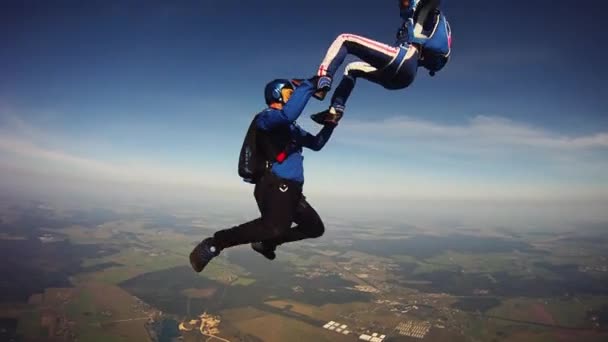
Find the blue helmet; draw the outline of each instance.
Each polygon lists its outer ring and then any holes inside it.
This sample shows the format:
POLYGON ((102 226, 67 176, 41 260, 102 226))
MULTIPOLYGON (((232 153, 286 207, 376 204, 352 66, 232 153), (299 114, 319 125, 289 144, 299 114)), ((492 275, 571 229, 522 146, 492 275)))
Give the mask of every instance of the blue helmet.
POLYGON ((433 9, 437 8, 441 5, 442 1, 440 0, 410 0, 407 7, 402 7, 402 0, 399 1, 400 11, 400 15, 402 19, 407 20, 411 19, 415 22, 417 22, 419 18, 418 17, 423 8, 428 8, 433 9))
POLYGON ((291 89, 295 89, 294 88, 290 81, 286 79, 275 79, 267 84, 264 90, 264 94, 265 100, 267 105, 277 102, 281 103, 285 103, 282 96, 281 90, 285 88, 291 89))

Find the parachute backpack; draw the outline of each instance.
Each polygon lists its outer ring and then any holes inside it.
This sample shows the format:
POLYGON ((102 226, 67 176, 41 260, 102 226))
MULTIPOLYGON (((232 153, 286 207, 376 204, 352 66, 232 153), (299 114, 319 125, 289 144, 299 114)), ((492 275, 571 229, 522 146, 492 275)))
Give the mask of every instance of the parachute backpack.
POLYGON ((434 76, 436 72, 442 69, 449 61, 451 50, 451 29, 448 21, 438 8, 441 1, 437 0, 431 0, 427 1, 421 1, 414 14, 414 18, 409 22, 413 24, 412 31, 412 42, 420 44, 422 50, 420 64, 424 67, 429 70, 431 76, 434 76))
POLYGON ((256 124, 258 116, 257 114, 251 122, 248 129, 243 142, 240 153, 238 165, 238 172, 240 177, 242 177, 245 182, 255 184, 263 174, 268 166, 268 164, 257 142, 258 140, 258 130, 256 124))
POLYGON ((276 147, 276 145, 269 136, 268 133, 257 128, 257 121, 259 114, 253 118, 245 136, 240 152, 238 166, 238 174, 246 183, 256 184, 268 169, 272 166, 274 162, 282 163, 287 157, 290 152, 289 137, 289 130, 277 132, 281 140, 285 142, 285 147, 281 149, 276 147))

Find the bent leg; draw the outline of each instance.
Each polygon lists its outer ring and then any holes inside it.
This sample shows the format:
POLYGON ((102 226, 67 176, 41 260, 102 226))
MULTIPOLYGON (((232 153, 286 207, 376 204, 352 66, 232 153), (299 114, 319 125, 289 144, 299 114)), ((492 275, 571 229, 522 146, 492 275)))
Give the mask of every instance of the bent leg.
POLYGON ((301 186, 295 182, 285 181, 273 176, 267 176, 256 186, 261 188, 256 190, 256 200, 258 200, 261 211, 261 217, 256 219, 231 228, 218 231, 214 234, 213 239, 219 250, 238 245, 267 240, 276 239, 290 231, 291 226, 297 211, 298 204, 302 195, 301 190, 301 186))
POLYGON ((381 85, 382 79, 381 74, 376 67, 374 67, 367 63, 363 62, 352 62, 347 65, 344 75, 332 96, 331 102, 331 106, 335 108, 341 108, 343 109, 356 83, 357 77, 362 77, 376 83, 380 83, 381 85))
POLYGON ((351 34, 340 34, 334 41, 328 50, 324 59, 319 67, 317 74, 319 76, 328 76, 332 77, 343 62, 347 55, 353 55, 374 67, 380 69, 388 65, 398 54, 399 48, 395 47, 363 37, 351 34))
POLYGON ((345 69, 344 75, 332 97, 331 106, 335 108, 339 108, 343 110, 348 99, 356 83, 357 78, 363 78, 371 82, 378 84, 387 89, 399 89, 406 88, 413 80, 416 74, 418 55, 418 51, 415 46, 411 46, 406 49, 401 49, 395 58, 382 68, 378 68, 365 62, 355 62, 349 63, 345 69))
POLYGON ((294 222, 298 225, 288 230, 277 238, 264 241, 268 246, 277 246, 285 243, 297 241, 310 238, 317 238, 323 235, 325 230, 324 224, 316 211, 306 200, 303 195, 298 204, 294 217, 294 222))

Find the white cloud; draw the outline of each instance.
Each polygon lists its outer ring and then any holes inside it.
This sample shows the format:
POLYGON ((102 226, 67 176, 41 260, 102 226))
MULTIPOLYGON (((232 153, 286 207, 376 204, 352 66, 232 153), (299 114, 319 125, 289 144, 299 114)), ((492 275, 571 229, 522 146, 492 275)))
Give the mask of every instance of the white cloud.
POLYGON ((476 116, 463 125, 447 125, 409 117, 394 117, 379 121, 367 121, 345 120, 341 125, 341 130, 345 131, 345 141, 353 143, 353 137, 371 138, 380 144, 384 143, 393 145, 394 141, 415 139, 420 143, 436 143, 440 138, 442 144, 448 147, 455 143, 462 145, 487 146, 493 146, 500 145, 505 146, 538 148, 570 151, 584 149, 603 149, 608 148, 608 132, 577 136, 571 136, 555 133, 500 117, 476 116))
MULTIPOLYGON (((479 116, 462 125, 448 125, 407 117, 396 117, 379 121, 343 120, 334 140, 349 144, 363 144, 369 148, 377 147, 401 154, 404 146, 419 153, 448 158, 457 153, 484 153, 496 159, 497 151, 521 146, 547 152, 574 176, 571 182, 549 181, 540 184, 524 175, 518 180, 460 177, 445 171, 442 175, 422 171, 405 169, 399 165, 358 164, 354 169, 338 165, 331 159, 340 157, 333 148, 325 153, 315 156, 315 162, 307 164, 307 193, 328 198, 335 194, 352 198, 373 198, 389 201, 399 198, 418 199, 468 199, 519 198, 537 199, 574 198, 608 198, 607 183, 587 182, 581 169, 594 174, 602 174, 608 164, 606 160, 581 157, 581 152, 608 148, 607 133, 582 136, 566 136, 497 117, 479 116)), ((140 160, 136 161, 102 160, 94 157, 84 149, 82 153, 73 153, 59 147, 65 144, 68 138, 33 126, 21 119, 6 114, 0 117, 0 165, 6 169, 21 168, 50 182, 54 179, 67 179, 148 185, 204 187, 250 193, 250 188, 239 180, 233 167, 210 162, 201 167, 169 165, 160 160, 140 160), (60 144, 48 144, 57 140, 60 144)), ((463 163, 475 168, 481 162, 477 154, 461 159, 463 163)))
MULTIPOLYGON (((584 135, 570 135, 558 133, 500 117, 476 116, 462 124, 446 124, 409 117, 394 117, 377 121, 344 120, 341 124, 334 140, 353 150, 364 148, 370 159, 377 155, 390 155, 391 159, 378 165, 373 162, 364 162, 340 178, 357 185, 343 191, 361 194, 367 193, 386 197, 452 199, 464 198, 473 199, 536 199, 540 200, 571 199, 608 199, 608 131, 584 135), (355 181, 371 174, 378 175, 370 182, 355 181)), ((322 169, 314 172, 322 174, 322 169)))

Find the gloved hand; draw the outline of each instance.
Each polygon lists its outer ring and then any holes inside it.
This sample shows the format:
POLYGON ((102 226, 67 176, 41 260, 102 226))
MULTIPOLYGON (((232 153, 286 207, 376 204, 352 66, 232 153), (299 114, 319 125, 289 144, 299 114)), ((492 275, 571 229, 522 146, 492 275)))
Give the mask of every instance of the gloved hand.
POLYGON ((316 87, 318 83, 320 77, 316 75, 308 79, 309 83, 310 82, 316 87))
POLYGON ((333 106, 328 109, 318 113, 311 115, 312 120, 319 124, 326 125, 336 126, 341 119, 344 111, 344 107, 338 106, 333 106))
POLYGON ((291 82, 293 85, 293 86, 297 88, 299 86, 305 81, 309 81, 313 86, 317 87, 318 79, 319 81, 319 76, 314 76, 312 77, 307 79, 301 78, 292 79, 291 82))
POLYGON ((315 94, 314 92, 313 97, 321 101, 324 99, 331 88, 332 78, 328 76, 314 76, 308 79, 291 79, 291 82, 296 88, 302 84, 306 80, 308 80, 316 89, 315 94))

